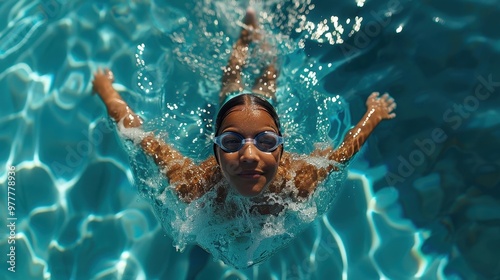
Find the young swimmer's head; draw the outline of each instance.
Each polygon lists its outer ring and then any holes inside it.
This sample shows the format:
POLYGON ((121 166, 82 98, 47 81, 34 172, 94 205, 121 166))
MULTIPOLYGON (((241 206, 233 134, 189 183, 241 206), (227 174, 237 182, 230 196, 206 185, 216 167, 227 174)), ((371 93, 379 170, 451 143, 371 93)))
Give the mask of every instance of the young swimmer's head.
POLYGON ((223 105, 217 116, 214 150, 215 156, 224 176, 228 181, 231 187, 235 188, 241 195, 251 197, 260 194, 271 182, 275 177, 283 149, 283 140, 281 136, 279 118, 273 106, 263 98, 253 94, 242 94, 231 99, 223 105))

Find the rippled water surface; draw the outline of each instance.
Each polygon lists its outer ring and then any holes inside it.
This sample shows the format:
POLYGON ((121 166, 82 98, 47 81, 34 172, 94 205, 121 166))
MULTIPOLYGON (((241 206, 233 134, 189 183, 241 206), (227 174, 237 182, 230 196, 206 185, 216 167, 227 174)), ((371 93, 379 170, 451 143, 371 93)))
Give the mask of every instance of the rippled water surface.
POLYGON ((0 232, 1 279, 433 279, 500 279, 500 155, 499 144, 500 38, 500 4, 499 0, 471 1, 350 0, 334 1, 145 1, 6 1, 0 1, 0 202, 0 217, 5 225, 0 232), (292 151, 308 151, 311 141, 330 139, 332 145, 338 144, 347 125, 354 125, 364 112, 364 101, 371 91, 390 92, 398 102, 397 119, 382 123, 347 169, 346 179, 330 210, 318 218, 286 247, 261 264, 240 271, 216 259, 196 245, 187 245, 183 252, 177 252, 169 235, 165 233, 149 202, 141 195, 126 150, 99 99, 91 93, 92 73, 102 66, 115 70, 116 87, 152 126, 168 130, 174 143, 185 154, 199 159, 211 154, 211 147, 192 136, 210 131, 210 117, 202 125, 207 131, 200 132, 200 116, 215 114, 217 93, 222 70, 248 4, 255 7, 274 53, 255 51, 245 77, 251 82, 257 70, 276 54, 281 73, 278 108, 287 133, 293 137, 292 151), (334 118, 324 100, 342 100, 344 106, 334 118))

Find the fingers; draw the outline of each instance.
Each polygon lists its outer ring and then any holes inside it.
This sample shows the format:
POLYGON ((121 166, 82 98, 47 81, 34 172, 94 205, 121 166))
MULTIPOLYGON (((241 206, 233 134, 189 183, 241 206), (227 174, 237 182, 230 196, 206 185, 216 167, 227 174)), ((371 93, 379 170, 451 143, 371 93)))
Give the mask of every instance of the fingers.
POLYGON ((388 112, 392 112, 395 108, 396 110, 397 104, 392 97, 391 100, 389 102, 388 108, 388 112))
POLYGON ((107 67, 104 71, 104 74, 110 81, 114 82, 114 75, 112 71, 108 68, 107 67))
POLYGON ((368 98, 368 100, 376 100, 374 99, 378 98, 379 94, 379 92, 372 92, 368 98))
POLYGON ((379 97, 379 92, 373 92, 368 98, 368 99, 372 99, 376 100, 378 96, 378 98, 378 99, 388 104, 389 105, 394 104, 394 105, 396 104, 394 98, 391 97, 388 93, 384 93, 383 95, 379 97))
POLYGON ((379 98, 386 102, 390 104, 390 103, 394 103, 394 99, 387 93, 385 93, 379 98))
POLYGON ((104 75, 103 72, 102 68, 98 68, 98 69, 94 74, 94 79, 93 83, 96 83, 96 79, 97 80, 104 75))
POLYGON ((396 109, 397 105, 397 104, 393 98, 387 93, 386 93, 380 98, 385 104, 385 105, 388 115, 386 116, 390 119, 394 118, 396 115, 393 111, 396 109))
POLYGON ((385 93, 382 97, 382 98, 386 103, 388 111, 389 112, 393 111, 397 106, 397 104, 393 98, 387 93, 385 93))
POLYGON ((114 81, 114 75, 112 71, 107 68, 101 69, 103 68, 98 68, 95 72, 93 76, 94 76, 94 78, 92 82, 92 88, 93 94, 98 93, 98 94, 102 94, 103 93, 105 88, 112 84, 114 81))
POLYGON ((374 92, 370 94, 370 95, 367 99, 367 106, 372 108, 376 108, 378 109, 383 119, 391 119, 396 117, 396 115, 393 111, 397 108, 397 104, 394 99, 388 93, 384 93, 381 97, 379 92, 374 92))
POLYGON ((95 79, 96 78, 102 76, 103 76, 110 80, 114 82, 114 75, 112 71, 108 68, 104 68, 104 71, 100 66, 94 74, 95 79))

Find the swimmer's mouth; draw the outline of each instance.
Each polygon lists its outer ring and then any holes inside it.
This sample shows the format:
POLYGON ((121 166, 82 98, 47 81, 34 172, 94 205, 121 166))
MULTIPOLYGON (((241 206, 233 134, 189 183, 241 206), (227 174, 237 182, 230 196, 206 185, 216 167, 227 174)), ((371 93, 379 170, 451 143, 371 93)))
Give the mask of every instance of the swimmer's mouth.
POLYGON ((246 178, 257 178, 264 174, 263 173, 258 171, 252 170, 248 170, 250 171, 244 171, 238 174, 240 176, 246 178))

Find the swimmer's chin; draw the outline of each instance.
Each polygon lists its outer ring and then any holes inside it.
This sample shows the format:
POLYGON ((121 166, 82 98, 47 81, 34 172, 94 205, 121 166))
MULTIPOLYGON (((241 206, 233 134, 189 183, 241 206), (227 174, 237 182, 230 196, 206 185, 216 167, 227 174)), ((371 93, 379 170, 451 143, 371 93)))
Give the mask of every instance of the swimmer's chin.
POLYGON ((233 185, 233 187, 237 192, 240 195, 244 197, 251 198, 256 197, 263 193, 264 189, 268 186, 266 186, 260 189, 256 189, 252 188, 246 189, 239 187, 234 187, 233 185))
POLYGON ((241 196, 249 198, 251 198, 259 196, 262 192, 261 190, 260 192, 248 193, 244 193, 238 192, 241 196))

